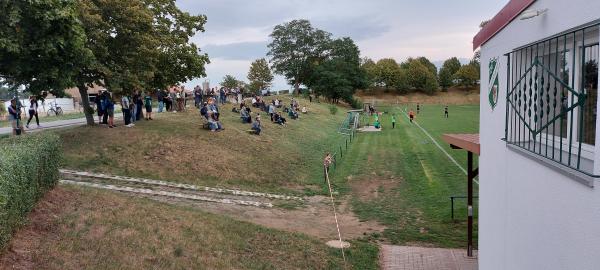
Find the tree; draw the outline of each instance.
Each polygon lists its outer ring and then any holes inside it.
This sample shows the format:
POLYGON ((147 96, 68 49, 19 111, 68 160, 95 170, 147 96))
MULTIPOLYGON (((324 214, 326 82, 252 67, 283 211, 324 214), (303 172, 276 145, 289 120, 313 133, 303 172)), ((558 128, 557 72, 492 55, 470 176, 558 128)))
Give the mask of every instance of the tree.
POLYGON ((184 82, 200 77, 205 77, 205 65, 210 62, 207 54, 201 52, 194 42, 190 42, 190 38, 195 36, 199 32, 204 32, 204 26, 207 20, 206 15, 192 15, 179 9, 174 0, 143 0, 148 8, 152 11, 155 20, 154 29, 154 37, 159 43, 159 55, 153 79, 150 85, 156 89, 163 89, 169 86, 177 83, 184 82))
POLYGON ((228 88, 235 88, 239 86, 239 82, 234 76, 230 75, 225 75, 227 76, 224 76, 223 81, 219 84, 223 87, 228 88))
POLYGON ((368 58, 365 58, 361 60, 361 67, 366 75, 366 78, 368 82, 368 87, 372 87, 379 83, 378 78, 377 67, 376 63, 372 60, 368 58))
POLYGON ((402 65, 405 67, 408 85, 413 89, 422 90, 429 94, 433 94, 438 88, 437 80, 434 74, 432 74, 430 69, 428 69, 421 61, 410 59, 402 65))
POLYGON ((377 79, 378 83, 384 85, 386 89, 395 88, 400 85, 404 83, 399 81, 402 79, 401 75, 401 71, 399 65, 394 59, 390 58, 385 58, 379 60, 376 65, 377 65, 377 79))
POLYGON ((192 16, 179 10, 176 6, 174 0, 133 0, 129 1, 111 0, 80 0, 78 7, 79 19, 83 23, 87 38, 86 45, 93 53, 93 60, 89 65, 82 67, 76 77, 76 83, 82 98, 84 110, 88 125, 94 124, 92 112, 87 97, 87 88, 95 84, 104 85, 114 93, 126 94, 136 89, 163 88, 168 85, 205 75, 204 66, 208 61, 208 56, 200 54, 199 48, 188 40, 199 31, 204 31, 203 26, 206 21, 206 16, 192 16))
POLYGON ((464 65, 456 72, 455 77, 458 81, 460 86, 471 87, 476 85, 477 80, 479 80, 479 71, 474 64, 468 64, 464 65))
POLYGON ((282 75, 288 80, 290 84, 294 85, 295 93, 299 92, 300 85, 305 83, 310 78, 315 65, 324 60, 326 56, 331 34, 322 30, 313 28, 308 20, 295 20, 276 26, 270 36, 272 40, 268 45, 269 51, 267 55, 271 57, 270 61, 275 72, 282 75))
POLYGON ((255 92, 259 90, 269 88, 273 80, 273 76, 269 67, 266 59, 262 58, 256 60, 252 62, 247 77, 249 81, 250 89, 255 92))
POLYGON ((353 95, 357 89, 366 87, 368 83, 366 74, 360 65, 360 52, 358 48, 350 38, 342 38, 332 41, 329 45, 330 49, 330 53, 326 59, 316 67, 311 77, 307 82, 308 86, 312 88, 316 94, 324 96, 334 103, 340 102, 338 100, 343 100, 350 104, 354 103, 353 95))
POLYGON ((440 70, 439 75, 439 83, 443 90, 445 90, 449 87, 453 85, 454 74, 460 69, 461 65, 460 61, 455 57, 452 57, 452 58, 445 60, 442 67, 440 70))
POLYGON ((85 46, 85 32, 77 17, 75 1, 48 0, 26 1, 0 0, 0 8, 3 14, 0 18, 0 76, 5 84, 12 86, 24 85, 33 94, 39 94, 43 91, 48 91, 60 97, 66 88, 71 87, 75 84, 73 78, 80 68, 88 63, 92 53, 85 46))
POLYGON ((431 73, 435 76, 437 77, 437 68, 430 60, 425 57, 419 57, 415 59, 418 61, 426 67, 429 71, 431 73))

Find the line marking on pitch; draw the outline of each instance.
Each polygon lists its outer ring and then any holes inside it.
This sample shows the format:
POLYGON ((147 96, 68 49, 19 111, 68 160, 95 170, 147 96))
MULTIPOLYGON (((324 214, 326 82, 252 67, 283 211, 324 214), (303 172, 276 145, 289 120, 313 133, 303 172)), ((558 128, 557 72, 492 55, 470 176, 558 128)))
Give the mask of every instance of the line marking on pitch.
MULTIPOLYGON (((412 123, 416 125, 420 130, 422 130, 425 135, 429 137, 432 142, 455 164, 465 175, 468 175, 467 171, 444 149, 443 148, 431 135, 414 120, 413 121, 412 123)), ((410 118, 406 112, 407 111, 402 111, 406 117, 410 120, 410 118)), ((478 180, 474 179, 473 181, 479 185, 479 184, 478 180)))

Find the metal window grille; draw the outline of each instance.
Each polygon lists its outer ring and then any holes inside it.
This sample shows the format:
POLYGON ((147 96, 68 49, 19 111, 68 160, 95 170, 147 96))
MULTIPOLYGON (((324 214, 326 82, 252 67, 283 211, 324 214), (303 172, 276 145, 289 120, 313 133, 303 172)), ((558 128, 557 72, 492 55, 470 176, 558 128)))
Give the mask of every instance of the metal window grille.
POLYGON ((598 89, 599 31, 597 22, 517 49, 507 54, 507 86, 505 136, 506 142, 589 175, 593 175, 593 156, 596 134, 596 118, 598 89))

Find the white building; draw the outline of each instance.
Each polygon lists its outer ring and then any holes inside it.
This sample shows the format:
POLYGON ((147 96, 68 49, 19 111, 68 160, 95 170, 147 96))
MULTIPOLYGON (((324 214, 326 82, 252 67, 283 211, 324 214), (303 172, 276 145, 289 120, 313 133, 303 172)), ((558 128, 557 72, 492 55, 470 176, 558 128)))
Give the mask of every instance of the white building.
POLYGON ((600 156, 599 120, 596 116, 598 104, 598 80, 600 0, 512 0, 474 37, 474 48, 481 47, 481 89, 480 134, 481 152, 479 164, 479 268, 485 270, 505 269, 514 270, 557 269, 591 270, 600 268, 600 156))

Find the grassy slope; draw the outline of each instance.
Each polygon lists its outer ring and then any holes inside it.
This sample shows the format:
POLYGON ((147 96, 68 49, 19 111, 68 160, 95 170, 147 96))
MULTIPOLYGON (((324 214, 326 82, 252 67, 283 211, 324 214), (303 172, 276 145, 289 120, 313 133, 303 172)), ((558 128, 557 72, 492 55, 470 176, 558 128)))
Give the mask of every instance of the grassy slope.
MULTIPOLYGON (((353 196, 353 210, 363 219, 375 219, 388 226, 383 235, 393 243, 404 244, 427 244, 446 247, 462 247, 466 242, 465 206, 459 202, 455 212, 458 222, 453 222, 450 218, 450 205, 449 196, 466 194, 466 176, 415 126, 409 124, 407 119, 401 115, 399 109, 387 109, 396 113, 398 121, 396 129, 390 129, 389 114, 383 117, 384 130, 380 133, 363 133, 359 135, 335 173, 334 177, 337 184, 347 188, 359 181, 380 181, 382 185, 378 190, 379 195, 373 198, 362 199, 358 196, 353 196), (383 183, 391 178, 394 183, 393 188, 383 189, 383 183)), ((427 105, 416 120, 442 144, 440 137, 442 133, 453 132, 475 132, 477 128, 478 106, 451 106, 450 111, 452 118, 442 119, 443 111, 441 106, 427 105)), ((460 162, 464 162, 464 152, 450 149, 444 146, 460 162)), ((363 192, 355 188, 351 193, 363 192)))
MULTIPOLYGON (((341 111, 335 115, 331 115, 326 104, 309 103, 302 98, 299 103, 308 107, 311 112, 307 115, 302 115, 300 120, 288 120, 289 126, 283 127, 272 124, 265 112, 260 112, 263 123, 263 133, 259 136, 249 135, 246 131, 251 127, 247 124, 242 124, 238 114, 231 112, 232 105, 227 105, 222 108, 222 121, 226 130, 216 134, 200 129, 199 113, 195 110, 191 110, 186 113, 164 113, 155 120, 138 122, 135 128, 124 128, 110 129, 94 127, 77 128, 58 132, 63 139, 65 156, 65 166, 69 168, 135 176, 156 178, 189 183, 244 188, 258 190, 273 190, 278 191, 290 189, 300 190, 307 187, 317 190, 321 189, 321 158, 329 144, 340 139, 340 135, 336 131, 346 114, 341 111)), ((284 101, 289 104, 287 96, 284 101)))
MULTIPOLYGON (((129 197, 105 191, 73 187, 60 187, 50 193, 42 202, 44 209, 39 209, 46 219, 40 219, 40 212, 29 229, 33 232, 16 236, 20 240, 12 250, 24 250, 20 244, 30 247, 26 258, 32 258, 29 266, 39 269, 317 269, 342 269, 343 262, 339 251, 327 247, 321 242, 303 235, 278 231, 216 215, 200 212, 196 210, 160 203, 150 200, 129 197)), ((377 264, 377 247, 356 241, 354 247, 347 254, 354 269, 374 269, 377 264)), ((0 260, 0 268, 16 264, 6 257, 0 260)))

